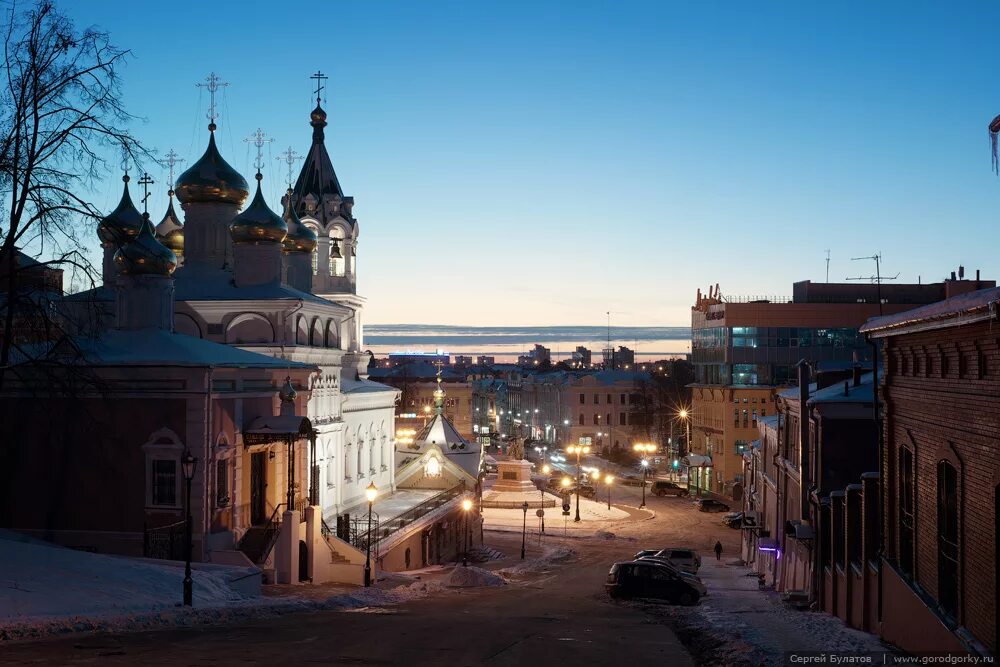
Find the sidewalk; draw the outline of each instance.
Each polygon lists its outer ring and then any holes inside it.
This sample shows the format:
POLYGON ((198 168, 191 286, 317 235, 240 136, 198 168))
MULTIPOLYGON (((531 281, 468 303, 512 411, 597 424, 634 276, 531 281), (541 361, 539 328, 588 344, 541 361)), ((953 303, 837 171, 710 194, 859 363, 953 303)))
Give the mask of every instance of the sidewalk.
MULTIPOLYGON (((569 516, 564 516, 561 507, 547 508, 544 515, 546 534, 561 535, 571 535, 575 537, 592 536, 601 531, 606 531, 624 521, 642 521, 656 516, 651 511, 613 505, 609 511, 605 503, 580 498, 580 522, 575 522, 576 502, 575 497, 571 503, 569 516)), ((521 533, 524 526, 525 515, 521 509, 505 509, 483 508, 484 530, 521 533)), ((539 535, 540 521, 536 514, 536 510, 532 509, 527 512, 526 530, 529 535, 539 535)))

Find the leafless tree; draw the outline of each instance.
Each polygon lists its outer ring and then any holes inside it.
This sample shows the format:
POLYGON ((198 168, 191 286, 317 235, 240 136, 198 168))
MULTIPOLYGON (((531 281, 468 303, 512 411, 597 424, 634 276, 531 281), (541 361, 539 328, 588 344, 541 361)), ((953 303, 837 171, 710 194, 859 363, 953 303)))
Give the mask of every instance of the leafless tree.
POLYGON ((51 264, 68 264, 78 269, 93 286, 95 273, 86 256, 77 251, 83 245, 81 232, 92 230, 101 213, 80 194, 109 170, 108 159, 122 154, 131 159, 149 155, 125 128, 134 118, 122 104, 119 70, 130 53, 111 44, 108 34, 92 28, 79 29, 49 0, 39 0, 25 8, 13 2, 2 30, 5 68, 0 77, 0 194, 6 210, 0 221, 0 260, 5 263, 0 288, 2 315, 0 334, 0 387, 2 391, 17 339, 15 330, 24 314, 20 297, 17 248, 33 247, 52 257, 51 264))

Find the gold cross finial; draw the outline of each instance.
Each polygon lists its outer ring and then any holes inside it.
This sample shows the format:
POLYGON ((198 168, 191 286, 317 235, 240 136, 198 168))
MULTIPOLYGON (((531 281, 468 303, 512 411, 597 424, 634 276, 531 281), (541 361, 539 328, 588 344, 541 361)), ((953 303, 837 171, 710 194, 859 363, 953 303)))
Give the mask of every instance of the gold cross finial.
POLYGON ((208 89, 210 97, 210 103, 207 115, 210 121, 209 130, 213 132, 216 128, 215 120, 218 116, 216 106, 216 93, 219 88, 223 88, 229 86, 229 82, 224 82, 212 71, 206 78, 205 83, 199 83, 195 86, 208 89))
POLYGON ((294 166, 301 156, 292 149, 290 146, 286 151, 280 154, 276 159, 283 161, 287 164, 288 174, 288 186, 290 190, 292 187, 294 170, 294 166))
POLYGON ((254 165, 259 174, 264 165, 262 157, 263 146, 273 142, 274 138, 268 138, 264 132, 259 128, 249 137, 244 139, 245 142, 253 144, 256 148, 256 158, 254 165))

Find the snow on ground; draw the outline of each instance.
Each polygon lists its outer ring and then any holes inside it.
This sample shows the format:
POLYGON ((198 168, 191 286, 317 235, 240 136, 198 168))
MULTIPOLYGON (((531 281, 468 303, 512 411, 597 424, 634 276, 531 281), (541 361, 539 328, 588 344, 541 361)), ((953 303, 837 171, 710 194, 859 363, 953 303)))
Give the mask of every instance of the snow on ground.
POLYGON ((186 626, 247 620, 298 611, 358 609, 396 604, 443 591, 441 581, 421 581, 410 575, 381 575, 376 587, 316 586, 277 587, 285 594, 246 598, 233 591, 226 581, 243 573, 243 568, 216 567, 193 570, 193 608, 181 607, 184 568, 160 562, 82 552, 0 531, 0 641, 33 638, 72 632, 128 632, 171 626, 186 626))
POLYGON ((576 552, 570 548, 559 546, 554 547, 546 547, 544 553, 539 557, 498 570, 498 574, 508 578, 517 576, 517 575, 546 570, 555 564, 567 562, 576 556, 576 552))
POLYGON ((472 566, 467 567, 463 566, 456 566, 449 576, 444 579, 444 585, 451 587, 497 587, 505 585, 507 582, 503 577, 499 575, 484 569, 472 566))
POLYGON ((674 607, 652 604, 644 604, 652 613, 665 616, 670 624, 697 658, 700 665, 759 665, 784 664, 784 653, 791 651, 883 652, 888 649, 876 636, 850 628, 837 618, 823 613, 797 610, 782 603, 778 594, 771 591, 759 591, 756 577, 746 577, 749 570, 737 562, 729 563, 706 559, 698 574, 710 592, 694 607, 674 607))
MULTIPOLYGON (((592 536, 596 529, 604 528, 613 522, 630 519, 631 514, 615 507, 608 509, 606 503, 598 502, 581 498, 580 503, 581 522, 577 523, 573 520, 575 515, 575 497, 571 507, 571 515, 565 518, 560 507, 545 509, 546 532, 559 535, 567 534, 592 536)), ((483 508, 484 529, 491 530, 521 532, 525 517, 522 509, 507 509, 483 508)), ((534 509, 529 509, 527 517, 527 531, 537 535, 539 528, 539 521, 534 509)))

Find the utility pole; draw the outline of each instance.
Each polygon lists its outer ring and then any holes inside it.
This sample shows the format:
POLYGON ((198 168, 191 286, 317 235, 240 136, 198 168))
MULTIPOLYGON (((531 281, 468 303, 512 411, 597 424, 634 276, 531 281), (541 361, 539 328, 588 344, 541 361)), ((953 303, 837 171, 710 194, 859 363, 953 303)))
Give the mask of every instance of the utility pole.
POLYGON ((898 278, 899 274, 889 277, 882 277, 880 271, 881 254, 874 254, 873 256, 857 257, 851 258, 852 261, 869 260, 874 260, 876 267, 876 271, 875 275, 866 277, 862 276, 854 277, 848 277, 847 280, 869 280, 876 285, 876 291, 879 309, 879 316, 883 316, 883 306, 881 294, 881 282, 887 280, 894 280, 898 278))
POLYGON ((830 256, 830 252, 832 252, 828 249, 824 252, 826 252, 826 282, 829 283, 829 276, 830 256))

